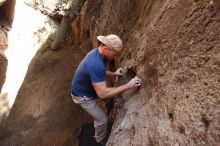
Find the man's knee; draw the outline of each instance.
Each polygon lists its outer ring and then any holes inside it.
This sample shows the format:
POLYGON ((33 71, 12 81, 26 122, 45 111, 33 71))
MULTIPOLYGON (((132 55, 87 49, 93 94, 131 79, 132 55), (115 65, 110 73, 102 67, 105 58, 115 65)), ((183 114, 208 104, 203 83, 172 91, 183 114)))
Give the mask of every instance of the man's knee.
POLYGON ((101 122, 106 125, 107 125, 107 116, 105 115, 106 116, 102 118, 101 122))
POLYGON ((96 119, 95 124, 97 127, 102 126, 106 126, 107 124, 107 116, 103 116, 102 118, 96 119))

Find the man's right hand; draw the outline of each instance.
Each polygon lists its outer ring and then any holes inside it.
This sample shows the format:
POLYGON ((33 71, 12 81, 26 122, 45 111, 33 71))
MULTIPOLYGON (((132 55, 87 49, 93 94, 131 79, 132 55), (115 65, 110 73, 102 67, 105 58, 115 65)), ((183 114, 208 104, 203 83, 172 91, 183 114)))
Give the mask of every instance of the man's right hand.
POLYGON ((120 76, 124 75, 124 70, 121 68, 120 68, 116 70, 114 74, 117 75, 122 75, 120 76))
POLYGON ((137 77, 132 78, 127 84, 128 84, 129 88, 138 87, 136 86, 141 86, 142 80, 136 76, 137 77))

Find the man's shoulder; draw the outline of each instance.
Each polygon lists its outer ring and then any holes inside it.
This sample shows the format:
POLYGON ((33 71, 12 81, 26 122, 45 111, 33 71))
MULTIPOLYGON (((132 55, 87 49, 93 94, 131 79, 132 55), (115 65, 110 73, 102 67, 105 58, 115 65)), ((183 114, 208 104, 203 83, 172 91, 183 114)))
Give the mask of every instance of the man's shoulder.
POLYGON ((101 60, 103 59, 101 59, 97 48, 96 48, 92 50, 87 54, 86 60, 88 64, 96 65, 97 64, 103 61, 101 60))
POLYGON ((105 66, 106 67, 102 59, 98 58, 99 57, 95 57, 89 60, 87 60, 86 66, 87 64, 87 69, 91 70, 95 70, 93 71, 98 70, 105 70, 105 66))
POLYGON ((98 50, 97 48, 93 48, 93 49, 89 51, 88 55, 93 55, 97 54, 98 50))

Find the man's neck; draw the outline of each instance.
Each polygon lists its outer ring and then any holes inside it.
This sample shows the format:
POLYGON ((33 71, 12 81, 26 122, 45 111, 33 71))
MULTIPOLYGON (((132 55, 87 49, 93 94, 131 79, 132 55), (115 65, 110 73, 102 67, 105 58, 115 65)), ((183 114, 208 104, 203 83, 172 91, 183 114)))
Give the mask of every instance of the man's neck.
POLYGON ((100 45, 98 48, 98 50, 102 58, 105 58, 103 54, 103 47, 102 49, 100 45))
POLYGON ((110 60, 104 56, 103 53, 103 48, 99 47, 98 46, 98 50, 101 56, 105 62, 108 62, 110 60))

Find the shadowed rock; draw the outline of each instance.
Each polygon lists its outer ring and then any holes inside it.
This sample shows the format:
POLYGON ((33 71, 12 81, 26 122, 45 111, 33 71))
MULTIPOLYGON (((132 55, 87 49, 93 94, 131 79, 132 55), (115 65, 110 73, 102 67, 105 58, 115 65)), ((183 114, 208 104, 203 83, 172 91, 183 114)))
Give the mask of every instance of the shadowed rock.
POLYGON ((80 10, 83 4, 84 0, 78 0, 76 1, 74 2, 76 3, 72 3, 72 5, 70 9, 68 9, 66 13, 62 19, 60 26, 57 31, 56 34, 55 40, 53 42, 51 46, 51 50, 56 50, 60 48, 60 44, 61 46, 63 42, 64 43, 67 39, 71 37, 72 32, 71 23, 72 22, 76 19, 76 17, 80 15, 80 10))
POLYGON ((0 3, 0 94, 3 85, 5 81, 6 76, 6 72, 8 63, 7 57, 5 56, 5 52, 4 52, 8 47, 8 32, 12 27, 12 25, 14 17, 15 5, 16 1, 14 0, 6 0, 8 1, 1 0, 0 3))
POLYGON ((65 42, 69 37, 70 39, 70 37, 72 33, 71 23, 78 15, 79 17, 79 13, 76 13, 76 11, 72 11, 67 14, 67 15, 63 17, 59 28, 58 29, 56 33, 55 39, 52 44, 51 46, 51 50, 55 50, 59 49, 61 44, 65 42))

